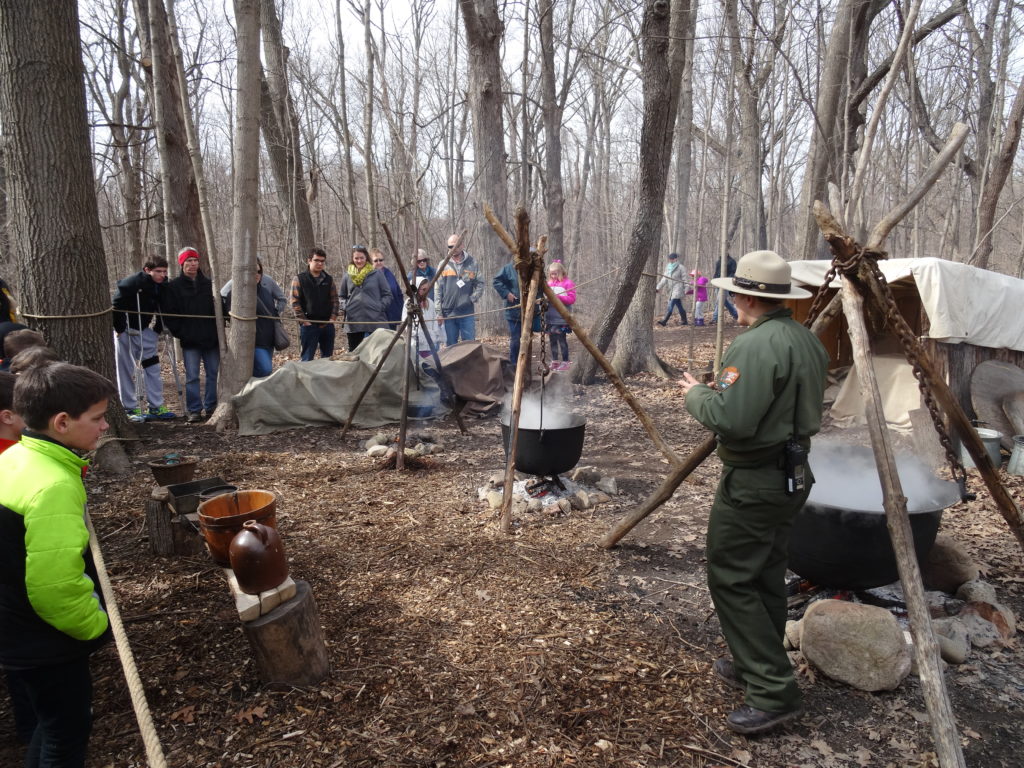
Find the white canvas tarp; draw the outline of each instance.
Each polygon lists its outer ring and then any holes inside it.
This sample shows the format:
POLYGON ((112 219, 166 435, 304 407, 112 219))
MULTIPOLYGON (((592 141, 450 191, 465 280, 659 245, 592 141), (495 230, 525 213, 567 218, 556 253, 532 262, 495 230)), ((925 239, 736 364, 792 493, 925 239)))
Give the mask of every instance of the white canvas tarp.
MULTIPOLYGON (((1024 280, 959 263, 935 258, 881 260, 879 264, 888 283, 911 279, 915 283, 929 321, 928 337, 946 343, 964 342, 979 346, 1024 351, 1024 334, 1019 316, 1024 303, 1024 280)), ((794 279, 812 289, 820 285, 830 266, 830 261, 790 261, 794 279)), ((841 281, 837 278, 831 286, 838 288, 841 281)))
MULTIPOLYGON (((344 424, 355 402, 394 335, 391 330, 379 329, 359 345, 352 355, 357 358, 349 361, 319 359, 307 362, 289 362, 264 379, 251 379, 242 391, 232 399, 239 421, 239 433, 243 435, 260 435, 291 428, 344 424)), ((403 338, 395 345, 361 404, 353 420, 354 426, 373 427, 400 421, 402 400, 405 343, 403 338)), ((422 418, 444 416, 448 411, 440 402, 440 390, 435 380, 421 371, 419 376, 410 381, 410 417, 422 418)))

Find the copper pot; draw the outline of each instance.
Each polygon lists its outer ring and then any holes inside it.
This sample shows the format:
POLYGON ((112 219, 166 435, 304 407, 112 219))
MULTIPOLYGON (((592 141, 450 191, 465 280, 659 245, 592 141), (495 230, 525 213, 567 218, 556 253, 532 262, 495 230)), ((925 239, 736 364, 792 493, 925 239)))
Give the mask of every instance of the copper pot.
POLYGON ((232 539, 229 549, 229 559, 240 589, 247 594, 257 594, 278 587, 288 576, 288 567, 280 537, 275 529, 252 520, 244 522, 240 532, 232 539))

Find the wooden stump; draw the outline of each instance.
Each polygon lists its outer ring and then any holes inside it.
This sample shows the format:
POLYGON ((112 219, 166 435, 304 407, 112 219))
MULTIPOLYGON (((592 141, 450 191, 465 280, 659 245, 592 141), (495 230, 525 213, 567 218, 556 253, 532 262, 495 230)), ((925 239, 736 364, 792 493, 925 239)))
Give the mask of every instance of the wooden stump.
POLYGON ((285 689, 293 687, 308 687, 319 683, 329 672, 329 661, 313 595, 307 582, 300 580, 296 582, 296 596, 257 619, 243 624, 243 630, 250 644, 262 682, 271 689, 285 689))
POLYGON ((198 520, 188 520, 189 516, 176 515, 171 503, 171 496, 166 487, 157 487, 153 491, 150 499, 145 504, 145 522, 151 550, 154 554, 164 556, 189 556, 201 554, 205 549, 204 541, 198 530, 198 520))

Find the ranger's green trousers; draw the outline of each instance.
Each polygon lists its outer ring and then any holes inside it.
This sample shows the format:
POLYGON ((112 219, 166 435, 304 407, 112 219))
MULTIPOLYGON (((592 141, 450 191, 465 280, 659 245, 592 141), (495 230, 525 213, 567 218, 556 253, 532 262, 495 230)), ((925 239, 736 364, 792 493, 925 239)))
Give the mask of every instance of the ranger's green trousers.
POLYGON ((746 687, 745 704, 768 712, 791 710, 799 705, 800 695, 783 642, 787 610, 785 583, 790 528, 810 489, 792 496, 785 494, 785 473, 773 465, 769 467, 743 468, 724 467, 710 515, 707 539, 708 583, 724 636, 731 652, 736 672, 746 687))

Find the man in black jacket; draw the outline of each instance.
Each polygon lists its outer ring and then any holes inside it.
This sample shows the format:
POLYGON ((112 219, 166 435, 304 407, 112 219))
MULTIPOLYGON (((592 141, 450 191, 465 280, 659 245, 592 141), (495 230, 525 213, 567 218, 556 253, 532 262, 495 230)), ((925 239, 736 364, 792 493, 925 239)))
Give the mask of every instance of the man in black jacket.
POLYGON ((159 316, 160 298, 168 272, 168 261, 162 256, 148 257, 141 271, 118 282, 113 298, 114 311, 112 317, 116 338, 116 364, 120 399, 131 420, 139 422, 148 419, 175 419, 175 414, 167 409, 164 402, 157 345, 162 326, 159 316), (145 397, 149 404, 148 413, 142 413, 135 378, 136 365, 141 365, 144 376, 145 397))
POLYGON ((181 275, 168 283, 167 288, 162 297, 163 321, 172 334, 180 340, 186 375, 185 393, 188 423, 198 422, 211 416, 217 404, 217 381, 219 366, 219 345, 214 310, 214 296, 212 282, 199 270, 199 254, 194 248, 186 247, 179 252, 178 261, 182 269, 181 275), (200 366, 205 369, 206 382, 202 397, 200 391, 200 366))
POLYGON ((333 278, 325 271, 326 255, 322 248, 312 248, 308 257, 308 270, 296 276, 291 283, 291 303, 295 316, 300 323, 301 361, 313 361, 318 347, 321 357, 329 359, 333 353, 335 338, 335 323, 339 310, 338 290, 333 278))

